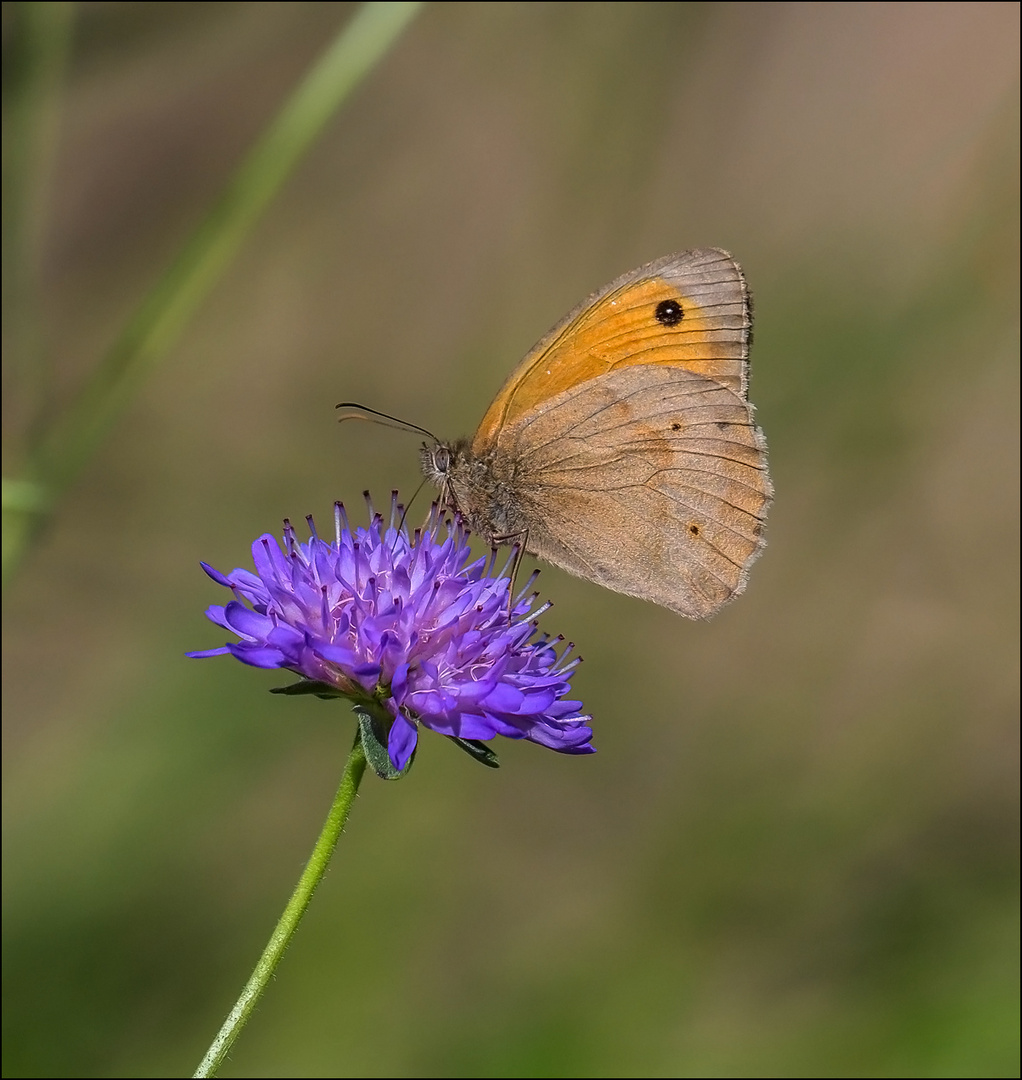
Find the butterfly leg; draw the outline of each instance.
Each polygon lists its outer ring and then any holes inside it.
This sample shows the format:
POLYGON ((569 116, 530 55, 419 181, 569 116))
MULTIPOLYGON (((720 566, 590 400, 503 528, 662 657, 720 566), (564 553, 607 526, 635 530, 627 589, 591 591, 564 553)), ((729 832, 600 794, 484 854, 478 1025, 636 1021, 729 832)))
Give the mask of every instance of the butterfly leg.
POLYGON ((517 579, 517 574, 528 543, 529 534, 527 529, 518 532, 504 535, 496 535, 490 538, 495 550, 497 545, 508 543, 512 545, 511 564, 511 569, 509 577, 508 602, 508 619, 511 623, 515 593, 515 586, 517 579))

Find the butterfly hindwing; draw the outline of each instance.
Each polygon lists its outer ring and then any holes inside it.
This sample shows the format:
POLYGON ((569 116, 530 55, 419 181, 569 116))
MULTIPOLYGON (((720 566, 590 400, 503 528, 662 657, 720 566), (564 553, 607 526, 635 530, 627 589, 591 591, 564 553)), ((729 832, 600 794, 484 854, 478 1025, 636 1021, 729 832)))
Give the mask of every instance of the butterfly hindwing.
POLYGON ((515 465, 514 493, 529 525, 528 549, 537 556, 616 591, 649 599, 689 617, 707 617, 744 589, 749 566, 763 546, 762 529, 771 495, 764 440, 753 420, 750 405, 729 388, 681 368, 630 368, 620 369, 565 392, 505 432, 506 454, 515 465))

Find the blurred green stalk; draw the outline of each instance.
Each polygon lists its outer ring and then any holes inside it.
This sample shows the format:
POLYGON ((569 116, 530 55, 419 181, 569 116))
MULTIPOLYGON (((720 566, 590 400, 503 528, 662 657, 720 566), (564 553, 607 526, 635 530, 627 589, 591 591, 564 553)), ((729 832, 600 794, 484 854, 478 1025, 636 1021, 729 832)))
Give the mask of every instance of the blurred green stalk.
MULTIPOLYGON (((380 59, 422 5, 418 2, 374 2, 363 5, 312 68, 244 161, 222 195, 148 294, 91 376, 79 397, 31 450, 22 476, 3 485, 3 582, 5 589, 51 508, 82 471, 115 421, 158 361, 170 349, 231 260, 251 227, 345 98, 380 59)), ((53 5, 33 4, 25 7, 44 8, 53 5)))
POLYGON ((287 905, 239 998, 193 1076, 202 1078, 214 1076, 222 1064, 273 975, 312 898, 314 892, 325 873, 356 796, 367 762, 360 734, 356 731, 354 744, 345 766, 335 798, 309 860, 287 905))
POLYGON ((74 10, 71 2, 32 3, 11 4, 11 44, 4 71, 2 283, 5 379, 18 386, 17 403, 7 402, 6 416, 18 430, 28 430, 39 409, 47 374, 39 329, 38 280, 46 207, 51 188, 52 168, 57 143, 63 83, 72 34, 74 10))

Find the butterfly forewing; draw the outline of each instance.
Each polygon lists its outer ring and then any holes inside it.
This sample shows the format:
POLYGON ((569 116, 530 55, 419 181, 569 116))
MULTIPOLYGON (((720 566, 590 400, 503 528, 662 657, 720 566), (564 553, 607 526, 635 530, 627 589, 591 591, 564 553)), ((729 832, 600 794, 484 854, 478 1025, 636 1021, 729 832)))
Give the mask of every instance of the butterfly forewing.
POLYGON ((709 249, 678 253, 650 263, 621 277, 587 299, 541 339, 511 375, 483 418, 472 443, 475 453, 485 453, 505 430, 558 394, 588 380, 628 366, 652 364, 679 367, 723 384, 743 397, 747 388, 748 337, 751 324, 747 288, 737 263, 724 251, 709 249))

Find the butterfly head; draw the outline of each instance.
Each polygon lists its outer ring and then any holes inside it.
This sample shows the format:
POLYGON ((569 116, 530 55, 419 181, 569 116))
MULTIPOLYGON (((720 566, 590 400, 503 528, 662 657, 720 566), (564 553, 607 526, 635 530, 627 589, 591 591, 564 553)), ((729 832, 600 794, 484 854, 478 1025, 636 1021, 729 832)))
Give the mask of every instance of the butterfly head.
POLYGON ((421 467, 426 479, 438 487, 440 504, 445 508, 462 516, 471 530, 492 540, 524 532, 528 524, 523 520, 508 477, 495 477, 494 462, 488 457, 475 454, 468 439, 460 439, 449 443, 439 442, 423 444, 420 454, 421 467))
POLYGON ((422 471, 427 480, 439 489, 439 503, 446 509, 456 512, 464 512, 468 502, 464 488, 463 478, 471 471, 468 464, 470 456, 468 440, 462 439, 450 443, 438 441, 423 444, 419 454, 422 471))
POLYGON ((423 443, 420 452, 420 462, 423 473, 427 480, 439 488, 442 495, 449 490, 452 465, 456 456, 460 457, 465 439, 454 443, 446 443, 438 441, 431 443, 423 443))

